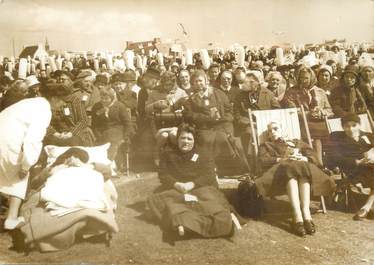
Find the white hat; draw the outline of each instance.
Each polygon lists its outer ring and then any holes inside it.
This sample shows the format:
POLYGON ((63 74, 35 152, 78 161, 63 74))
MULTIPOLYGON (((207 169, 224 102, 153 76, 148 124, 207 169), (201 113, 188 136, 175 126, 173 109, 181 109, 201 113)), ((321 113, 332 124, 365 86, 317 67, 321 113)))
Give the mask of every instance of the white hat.
POLYGON ((36 76, 35 75, 32 75, 28 76, 25 80, 28 88, 31 88, 32 86, 40 84, 40 83, 36 76))

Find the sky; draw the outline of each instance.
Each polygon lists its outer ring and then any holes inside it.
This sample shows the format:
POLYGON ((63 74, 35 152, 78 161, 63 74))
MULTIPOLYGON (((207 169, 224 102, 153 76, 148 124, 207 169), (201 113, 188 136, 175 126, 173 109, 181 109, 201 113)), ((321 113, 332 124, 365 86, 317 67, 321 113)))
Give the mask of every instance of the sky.
POLYGON ((226 48, 234 43, 245 45, 270 45, 286 42, 298 44, 316 42, 320 42, 326 39, 343 38, 352 41, 374 41, 374 0, 208 0, 69 0, 0 0, 0 55, 11 56, 13 39, 17 57, 23 46, 43 43, 48 38, 51 49, 79 51, 88 50, 104 51, 111 50, 118 52, 124 50, 126 41, 135 41, 150 40, 156 37, 186 42, 187 46, 193 48, 205 48, 209 42, 226 48), (182 23, 188 35, 185 37, 179 23, 182 23))

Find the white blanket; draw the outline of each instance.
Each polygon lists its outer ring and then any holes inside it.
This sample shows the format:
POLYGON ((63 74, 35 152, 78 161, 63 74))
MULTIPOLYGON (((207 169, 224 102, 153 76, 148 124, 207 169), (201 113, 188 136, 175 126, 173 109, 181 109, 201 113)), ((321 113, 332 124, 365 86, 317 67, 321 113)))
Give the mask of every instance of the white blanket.
POLYGON ((104 192, 104 179, 102 174, 87 166, 75 167, 62 168, 55 171, 53 173, 47 180, 45 185, 41 191, 41 199, 46 202, 51 202, 58 206, 66 208, 90 208, 105 211, 108 209, 109 205, 104 192))

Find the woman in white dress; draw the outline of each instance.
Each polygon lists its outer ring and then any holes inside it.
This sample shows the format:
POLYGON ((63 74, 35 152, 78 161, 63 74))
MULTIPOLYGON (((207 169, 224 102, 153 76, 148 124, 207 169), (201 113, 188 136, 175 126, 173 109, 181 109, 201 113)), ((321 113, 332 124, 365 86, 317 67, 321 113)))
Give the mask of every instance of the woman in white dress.
POLYGON ((23 199, 25 198, 28 181, 28 172, 31 166, 37 162, 42 148, 42 141, 45 135, 51 119, 52 114, 50 101, 55 97, 47 98, 40 97, 21 100, 0 112, 0 193, 4 194, 9 196, 9 210, 4 225, 4 229, 13 229, 20 226, 24 221, 22 217, 18 217, 18 211, 23 199))

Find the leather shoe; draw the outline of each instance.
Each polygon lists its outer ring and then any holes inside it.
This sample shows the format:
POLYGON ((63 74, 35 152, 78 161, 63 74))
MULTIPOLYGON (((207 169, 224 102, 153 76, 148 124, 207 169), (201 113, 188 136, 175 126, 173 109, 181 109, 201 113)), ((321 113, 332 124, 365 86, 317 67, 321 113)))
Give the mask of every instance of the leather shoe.
POLYGON ((306 232, 304 227, 304 223, 302 222, 297 222, 293 224, 293 231, 297 236, 304 237, 306 236, 306 232))
POLYGON ((369 211, 367 215, 367 219, 374 220, 374 210, 373 209, 369 210, 369 211))
POLYGON ((305 220, 304 223, 304 227, 307 234, 312 235, 316 232, 315 225, 313 221, 311 220, 305 220))
POLYGON ((361 221, 366 218, 369 212, 370 211, 368 211, 364 209, 361 209, 357 212, 356 213, 353 218, 353 220, 360 221, 361 221))

